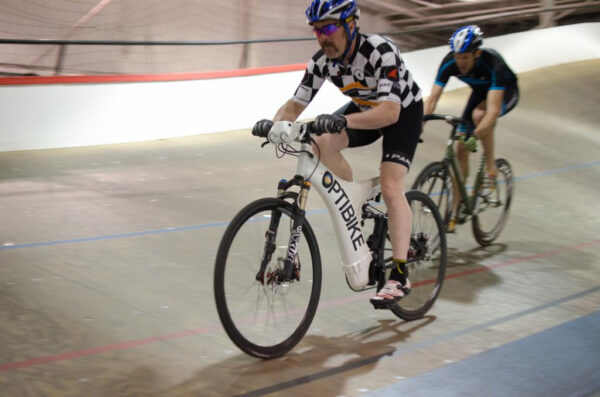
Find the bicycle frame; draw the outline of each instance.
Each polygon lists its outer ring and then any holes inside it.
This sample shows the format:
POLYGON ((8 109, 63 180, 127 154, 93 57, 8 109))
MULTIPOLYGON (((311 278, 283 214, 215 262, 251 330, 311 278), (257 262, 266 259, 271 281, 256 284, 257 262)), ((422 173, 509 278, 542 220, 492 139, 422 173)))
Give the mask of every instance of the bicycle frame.
MULTIPOLYGON (((462 198, 464 205, 464 214, 469 215, 474 215, 477 207, 477 197, 476 192, 478 191, 483 179, 484 173, 485 155, 481 155, 480 163, 477 171, 474 188, 471 194, 468 193, 466 183, 459 166, 454 150, 454 142, 458 140, 456 136, 457 124, 453 124, 453 125, 447 145, 446 150, 446 154, 443 160, 444 166, 450 171, 453 182, 456 186, 460 196, 462 198)), ((459 211, 460 207, 456 209, 459 211)))
MULTIPOLYGON (((287 154, 298 156, 295 176, 290 180, 280 180, 276 197, 267 197, 254 200, 242 208, 228 225, 220 242, 215 261, 214 286, 215 299, 220 320, 231 340, 244 352, 263 359, 279 357, 293 348, 307 332, 317 310, 322 286, 322 266, 318 240, 306 217, 306 206, 309 190, 314 186, 328 209, 342 260, 342 266, 348 286, 355 291, 365 290, 367 286, 380 290, 386 283, 395 264, 392 257, 388 232, 388 220, 385 212, 375 207, 381 198, 380 182, 378 177, 358 182, 342 180, 333 174, 312 152, 311 124, 284 122, 276 122, 268 133, 268 143, 276 145, 276 154, 287 154), (269 224, 265 234, 265 224, 267 219, 269 224), (369 234, 363 236, 363 227, 369 234)), ((399 318, 410 321, 422 318, 432 306, 439 294, 444 278, 447 256, 446 236, 443 221, 436 205, 428 195, 415 189, 405 193, 413 214, 406 270, 414 282, 409 296, 400 300, 382 301, 370 300, 376 309, 388 309, 399 318)))
MULTIPOLYGON (((342 267, 351 288, 358 291, 366 287, 369 282, 369 269, 372 258, 370 250, 361 228, 362 216, 362 205, 370 199, 374 199, 380 192, 380 185, 379 176, 358 182, 351 182, 340 179, 315 157, 311 150, 311 146, 306 140, 301 139, 299 156, 294 182, 281 181, 279 192, 280 197, 285 195, 286 184, 300 184, 299 206, 302 212, 294 222, 293 231, 288 248, 287 258, 291 260, 294 256, 301 230, 301 226, 303 221, 306 198, 310 187, 314 187, 326 205, 333 225, 338 247, 342 257, 342 267)), ((298 137, 302 137, 305 132, 301 131, 301 124, 294 124, 287 122, 277 122, 269 134, 269 141, 276 144, 280 143, 289 144, 298 137)))

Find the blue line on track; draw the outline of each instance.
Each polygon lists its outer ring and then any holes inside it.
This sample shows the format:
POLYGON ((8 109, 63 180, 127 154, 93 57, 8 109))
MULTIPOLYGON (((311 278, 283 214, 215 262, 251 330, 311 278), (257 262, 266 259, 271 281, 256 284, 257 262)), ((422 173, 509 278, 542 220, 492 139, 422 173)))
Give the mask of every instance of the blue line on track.
MULTIPOLYGON (((198 230, 219 227, 226 227, 230 222, 216 222, 207 224, 195 225, 180 227, 174 227, 159 229, 128 233, 80 238, 31 243, 8 245, 0 246, 0 251, 5 250, 57 245, 108 240, 166 233, 198 230)), ((515 177, 515 180, 524 180, 552 175, 600 165, 600 160, 586 163, 578 164, 566 167, 515 177)), ((308 215, 327 213, 326 209, 306 211, 308 215)))
POLYGON ((513 178, 516 180, 523 180, 557 174, 575 170, 595 166, 600 165, 600 160, 596 161, 574 165, 557 169, 549 170, 531 174, 521 176, 513 178))
POLYGON ((103 240, 108 240, 157 234, 205 229, 216 227, 227 226, 230 222, 218 222, 208 224, 196 225, 181 227, 175 227, 160 229, 128 233, 80 238, 60 240, 56 240, 44 242, 31 243, 0 246, 0 250, 16 249, 21 248, 28 248, 44 246, 49 246, 74 243, 91 242, 103 240))

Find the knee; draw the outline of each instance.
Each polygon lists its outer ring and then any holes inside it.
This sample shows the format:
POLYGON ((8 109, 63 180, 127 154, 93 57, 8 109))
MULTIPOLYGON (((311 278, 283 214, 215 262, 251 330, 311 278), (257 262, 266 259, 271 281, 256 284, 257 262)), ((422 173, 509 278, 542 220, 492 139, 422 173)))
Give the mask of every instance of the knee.
POLYGON ((481 121, 485 115, 485 110, 479 109, 475 109, 472 114, 472 118, 475 125, 475 126, 479 125, 481 121))
POLYGON ((389 203, 397 202, 405 198, 404 183, 404 179, 382 178, 381 181, 381 191, 384 202, 389 203))
POLYGON ((312 137, 316 143, 312 145, 314 149, 315 144, 322 153, 327 153, 338 152, 342 150, 337 147, 339 146, 335 141, 336 136, 332 134, 323 134, 319 136, 315 135, 312 137))
POLYGON ((315 141, 312 143, 313 149, 319 148, 318 149, 322 151, 326 151, 328 146, 328 142, 325 136, 324 135, 318 136, 315 135, 311 138, 315 141))

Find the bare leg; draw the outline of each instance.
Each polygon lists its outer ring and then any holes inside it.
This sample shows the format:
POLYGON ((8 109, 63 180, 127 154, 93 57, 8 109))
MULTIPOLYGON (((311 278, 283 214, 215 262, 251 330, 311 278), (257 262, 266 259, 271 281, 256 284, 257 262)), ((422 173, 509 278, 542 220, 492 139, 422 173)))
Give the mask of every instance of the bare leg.
POLYGON ((496 175, 497 171, 495 163, 494 150, 494 129, 492 126, 486 134, 481 137, 481 141, 484 151, 486 158, 486 162, 485 166, 487 174, 492 174, 496 175))
POLYGON ((408 170, 405 166, 391 162, 382 162, 380 170, 381 192, 387 208, 388 222, 388 231, 392 246, 392 255, 395 266, 391 271, 384 287, 379 290, 375 296, 371 297, 370 302, 378 309, 389 309, 390 305, 407 294, 411 288, 410 275, 406 266, 412 226, 412 213, 404 192, 405 181, 408 170))
POLYGON ((382 195, 388 211, 388 220, 389 232, 392 246, 393 258, 398 259, 406 260, 409 246, 412 224, 412 216, 410 207, 405 197, 404 186, 408 169, 402 165, 390 162, 382 162, 380 172, 382 195))
MULTIPOLYGON (((480 132, 480 141, 481 141, 486 159, 485 169, 488 174, 492 174, 496 175, 497 171, 495 163, 494 150, 494 136, 495 124, 483 131, 480 132)), ((473 111, 473 120, 477 126, 483 118, 485 114, 485 108, 481 109, 481 105, 473 111)))
POLYGON ((320 154, 320 161, 337 176, 342 179, 348 181, 353 181, 353 175, 352 170, 348 163, 341 153, 342 150, 348 147, 349 140, 346 132, 345 131, 339 134, 325 134, 313 137, 317 143, 317 145, 313 145, 313 149, 316 154, 320 154))
MULTIPOLYGON (((459 143, 456 146, 456 155, 458 162, 459 168, 464 182, 467 179, 469 174, 469 156, 470 152, 465 148, 463 144, 459 143)), ((452 208, 454 214, 458 208, 460 195, 458 185, 454 179, 453 181, 454 196, 453 209, 452 208)))

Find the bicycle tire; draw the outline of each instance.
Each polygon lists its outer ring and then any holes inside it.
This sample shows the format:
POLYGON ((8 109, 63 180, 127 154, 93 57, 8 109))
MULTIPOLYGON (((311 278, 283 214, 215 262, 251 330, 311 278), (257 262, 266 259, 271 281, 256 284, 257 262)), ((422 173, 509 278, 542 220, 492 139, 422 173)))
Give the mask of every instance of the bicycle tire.
POLYGON ((279 283, 269 276, 275 274, 282 265, 283 258, 278 258, 276 254, 286 252, 291 232, 291 224, 298 209, 295 205, 278 198, 263 198, 250 203, 235 216, 226 229, 219 246, 215 262, 214 281, 214 292, 218 314, 225 331, 236 346, 249 355, 263 359, 268 359, 278 357, 286 353, 299 343, 309 328, 316 313, 321 291, 321 262, 317 240, 309 223, 305 218, 302 227, 302 234, 294 260, 300 267, 299 280, 279 283), (265 232, 269 227, 270 222, 265 222, 278 214, 281 216, 276 232, 279 251, 275 252, 268 265, 263 277, 257 280, 265 247, 265 232))
POLYGON ((446 166, 443 162, 434 162, 427 165, 419 174, 412 184, 412 189, 421 191, 427 194, 437 206, 445 226, 447 226, 451 218, 454 200, 454 193, 451 176, 446 166))
MULTIPOLYGON (((409 262, 407 263, 408 277, 412 285, 410 293, 398 301, 390 310, 402 320, 411 321, 422 318, 432 307, 440 293, 444 279, 447 259, 446 229, 436 205, 430 197, 421 191, 413 190, 406 193, 406 197, 412 210, 412 220, 411 241, 409 251, 409 262), (411 250, 414 256, 411 261, 411 250)), ((392 246, 387 237, 383 243, 392 246)), ((392 258, 386 258, 386 262, 390 262, 392 258)))
POLYGON ((482 197, 478 194, 475 214, 472 218, 472 228, 475 239, 481 246, 486 246, 490 244, 499 236, 507 221, 514 191, 514 181, 511 165, 504 159, 496 159, 495 163, 498 170, 496 188, 490 195, 482 197), (499 211, 491 212, 496 209, 499 211))

